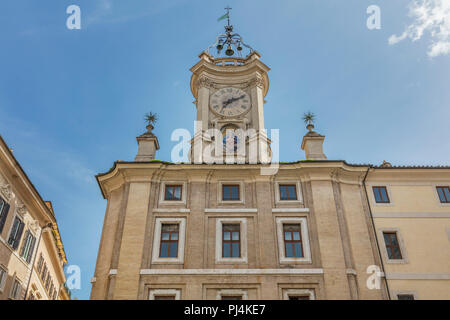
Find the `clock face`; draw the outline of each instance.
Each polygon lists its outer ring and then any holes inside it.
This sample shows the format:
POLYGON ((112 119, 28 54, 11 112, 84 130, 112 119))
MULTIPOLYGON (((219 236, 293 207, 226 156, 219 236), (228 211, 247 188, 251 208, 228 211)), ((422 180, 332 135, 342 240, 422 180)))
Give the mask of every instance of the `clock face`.
POLYGON ((222 116, 229 117, 235 117, 244 113, 248 111, 251 107, 250 98, 248 94, 242 90, 235 88, 222 88, 213 94, 210 99, 210 106, 213 111, 218 114, 222 116))

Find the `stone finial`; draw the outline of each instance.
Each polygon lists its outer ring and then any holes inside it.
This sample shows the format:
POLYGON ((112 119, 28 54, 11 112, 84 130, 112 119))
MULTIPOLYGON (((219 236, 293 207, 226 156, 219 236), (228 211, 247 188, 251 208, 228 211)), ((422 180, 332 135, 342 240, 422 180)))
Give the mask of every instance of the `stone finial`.
POLYGON ((140 162, 150 161, 155 159, 155 155, 157 150, 159 150, 159 143, 157 137, 151 132, 154 128, 152 124, 148 124, 146 128, 147 128, 147 132, 137 137, 138 148, 138 152, 135 158, 135 161, 140 162))
POLYGON ((392 166, 392 164, 391 163, 386 161, 387 160, 383 160, 383 163, 379 166, 382 168, 391 168, 392 166))
POLYGON ((314 125, 312 124, 312 120, 306 120, 307 124, 307 128, 309 132, 304 136, 302 142, 301 149, 305 151, 305 156, 307 160, 326 160, 327 158, 323 152, 323 144, 325 137, 321 135, 314 131, 314 125))

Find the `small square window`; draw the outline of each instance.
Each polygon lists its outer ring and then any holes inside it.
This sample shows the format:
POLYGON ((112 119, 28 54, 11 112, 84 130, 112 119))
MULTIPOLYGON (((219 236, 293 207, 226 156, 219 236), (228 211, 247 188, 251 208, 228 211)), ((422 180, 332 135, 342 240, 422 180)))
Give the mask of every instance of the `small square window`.
POLYGON ((223 237, 222 242, 223 248, 222 253, 224 258, 240 258, 240 224, 223 224, 222 227, 223 237))
POLYGON ((308 295, 289 295, 289 300, 310 300, 310 296, 308 295))
POLYGON ((165 196, 164 200, 169 201, 181 201, 182 199, 182 186, 180 185, 166 185, 165 188, 165 196))
POLYGON ((414 297, 414 295, 410 294, 398 294, 397 297, 398 300, 415 300, 414 297))
POLYGON ((242 297, 243 296, 239 296, 237 295, 235 296, 221 296, 221 300, 243 300, 242 297))
POLYGON ((390 201, 388 195, 387 190, 385 186, 376 186, 372 188, 374 189, 373 190, 376 203, 390 203, 390 201))
POLYGON ((176 299, 175 295, 155 295, 154 298, 154 300, 176 300, 176 299))
POLYGON ((222 185, 222 200, 225 201, 239 201, 240 199, 240 186, 238 185, 222 185))
POLYGON ((162 224, 161 230, 160 253, 160 258, 176 258, 178 255, 178 251, 179 229, 179 224, 162 224))
POLYGON ((383 235, 387 252, 389 260, 390 259, 395 260, 399 260, 403 259, 402 256, 400 246, 396 232, 383 232, 383 235))
POLYGON ((438 186, 437 188, 436 186, 439 197, 441 203, 450 203, 450 187, 446 186, 438 186))
POLYGON ((280 183, 279 187, 280 195, 280 200, 297 200, 297 196, 296 185, 281 185, 280 183))
POLYGON ((285 247, 285 257, 289 258, 290 257, 300 258, 304 256, 303 254, 301 234, 301 228, 300 224, 283 224, 283 235, 285 247))

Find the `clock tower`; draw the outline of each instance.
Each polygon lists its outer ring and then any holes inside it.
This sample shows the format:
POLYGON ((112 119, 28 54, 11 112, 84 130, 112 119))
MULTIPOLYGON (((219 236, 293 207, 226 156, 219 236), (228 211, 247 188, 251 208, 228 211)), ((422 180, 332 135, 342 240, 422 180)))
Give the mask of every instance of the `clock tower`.
POLYGON ((223 34, 219 35, 216 42, 199 55, 200 61, 190 69, 192 73, 191 82, 191 90, 195 100, 197 115, 195 130, 190 156, 191 161, 195 163, 268 163, 271 157, 270 142, 267 136, 264 124, 264 99, 270 86, 267 72, 271 69, 260 60, 260 54, 244 43, 241 36, 233 32, 233 27, 228 23, 223 34), (211 49, 218 49, 215 57, 210 53, 211 49), (226 47, 225 56, 219 55, 224 47, 226 47), (249 52, 245 57, 241 57, 244 49, 249 52))

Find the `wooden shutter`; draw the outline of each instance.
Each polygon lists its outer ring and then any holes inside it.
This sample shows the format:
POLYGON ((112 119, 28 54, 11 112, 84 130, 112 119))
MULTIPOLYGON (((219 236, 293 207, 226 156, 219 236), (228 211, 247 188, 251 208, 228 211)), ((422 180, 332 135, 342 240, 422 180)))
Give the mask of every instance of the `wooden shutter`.
POLYGON ((31 242, 30 246, 26 259, 27 262, 30 263, 32 258, 35 244, 36 240, 36 238, 31 234, 30 233, 31 238, 31 242))
POLYGON ((17 249, 20 242, 21 237, 23 232, 24 226, 24 222, 23 222, 20 220, 18 220, 19 222, 18 230, 15 237, 14 242, 12 246, 15 251, 17 249))
MULTIPOLYGON (((8 203, 4 202, 4 204, 0 212, 0 233, 1 233, 4 227, 9 210, 10 206, 8 203)), ((0 200, 1 201, 3 201, 3 199, 0 200)))

